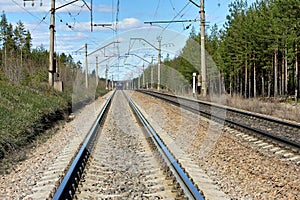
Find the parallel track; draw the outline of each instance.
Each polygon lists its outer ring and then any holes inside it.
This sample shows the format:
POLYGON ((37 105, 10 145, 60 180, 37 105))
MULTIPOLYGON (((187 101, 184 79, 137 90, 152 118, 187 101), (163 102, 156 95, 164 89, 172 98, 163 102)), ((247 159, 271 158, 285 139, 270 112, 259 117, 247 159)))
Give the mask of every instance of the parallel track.
MULTIPOLYGON (((71 199, 73 198, 82 175, 86 164, 87 163, 93 148, 96 137, 105 114, 108 112, 109 106, 112 100, 112 97, 107 103, 99 116, 85 141, 67 173, 62 182, 58 188, 53 198, 54 199, 71 199)), ((205 199, 199 192, 197 188, 190 179, 184 171, 171 153, 168 149, 160 139, 158 135, 151 126, 135 105, 131 99, 124 93, 131 107, 135 114, 143 125, 146 131, 154 144, 155 144, 156 148, 160 153, 162 157, 169 169, 173 177, 180 186, 182 193, 183 191, 184 196, 190 199, 205 199)))
POLYGON ((281 146, 283 145, 295 151, 300 152, 300 124, 285 121, 273 118, 268 117, 261 115, 226 107, 224 106, 212 104, 208 102, 201 101, 190 99, 185 98, 163 93, 155 92, 151 91, 139 90, 139 92, 155 97, 168 102, 175 105, 199 114, 203 116, 211 119, 217 121, 223 121, 227 125, 235 128, 241 130, 245 131, 275 142, 281 146), (214 110, 214 114, 212 114, 212 110, 214 110))

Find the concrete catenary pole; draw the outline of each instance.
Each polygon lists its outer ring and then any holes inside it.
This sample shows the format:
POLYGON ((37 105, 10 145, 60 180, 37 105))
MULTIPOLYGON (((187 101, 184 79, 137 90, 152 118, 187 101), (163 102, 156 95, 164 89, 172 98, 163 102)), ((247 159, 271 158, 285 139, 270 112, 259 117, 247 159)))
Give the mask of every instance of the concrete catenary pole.
POLYGON ((145 76, 144 63, 143 65, 143 69, 142 67, 143 71, 143 87, 145 87, 145 76))
POLYGON ((86 67, 85 72, 85 78, 86 88, 88 88, 88 60, 87 56, 88 58, 87 53, 87 44, 85 44, 85 69, 86 67))
POLYGON ((108 90, 108 66, 106 63, 105 76, 105 82, 106 90, 108 90))
POLYGON ((151 65, 151 89, 153 89, 153 67, 154 69, 153 62, 153 57, 152 55, 151 63, 150 67, 151 65))
POLYGON ((206 76, 206 71, 205 54, 205 17, 204 4, 204 0, 201 0, 200 9, 200 13, 201 31, 201 68, 202 82, 201 86, 202 84, 201 92, 203 97, 205 97, 207 95, 206 76))
POLYGON ((54 77, 55 69, 54 64, 55 66, 54 59, 54 43, 55 25, 55 0, 52 0, 51 3, 51 7, 50 28, 49 26, 50 32, 50 40, 49 57, 49 69, 48 67, 49 75, 49 84, 50 86, 54 86, 54 77))
POLYGON ((157 89, 159 92, 160 88, 160 80, 161 66, 161 42, 162 38, 160 37, 156 38, 158 39, 158 82, 157 89))
POLYGON ((95 73, 96 77, 96 86, 98 86, 98 56, 96 56, 96 69, 95 73))
POLYGON ((113 91, 114 88, 114 75, 112 73, 112 78, 111 85, 113 91))

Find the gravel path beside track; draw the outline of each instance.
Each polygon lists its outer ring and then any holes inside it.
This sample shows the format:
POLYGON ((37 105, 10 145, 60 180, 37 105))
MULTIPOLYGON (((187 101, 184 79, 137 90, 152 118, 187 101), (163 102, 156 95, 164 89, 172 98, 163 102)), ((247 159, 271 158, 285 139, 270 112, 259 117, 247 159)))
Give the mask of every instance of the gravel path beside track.
POLYGON ((47 177, 54 176, 59 177, 63 174, 63 170, 53 175, 53 169, 57 168, 65 169, 69 163, 69 158, 64 158, 63 155, 67 152, 71 154, 74 154, 77 148, 72 148, 75 146, 80 144, 96 118, 110 93, 109 93, 104 96, 99 98, 93 103, 86 106, 75 113, 75 120, 58 127, 59 130, 44 143, 38 144, 36 148, 31 150, 27 157, 27 159, 14 166, 11 173, 3 175, 1 175, 0 182, 0 199, 46 199, 47 196, 40 197, 39 195, 50 195, 51 189, 45 189, 48 185, 53 185, 52 180, 47 180, 47 177), (65 161, 58 167, 56 162, 59 160, 65 161), (43 186, 45 190, 44 193, 40 193, 43 186))
MULTIPOLYGON (((213 181, 216 186, 227 194, 232 199, 300 199, 300 187, 299 183, 300 177, 300 167, 294 162, 290 162, 279 155, 263 149, 252 143, 235 136, 230 133, 232 130, 228 128, 224 131, 223 127, 212 122, 206 119, 184 110, 153 98, 136 92, 132 92, 132 98, 144 111, 159 131, 168 142, 177 148, 182 155, 182 160, 187 159, 194 164, 199 166, 213 181)), ((201 184, 205 185, 205 181, 200 181, 199 186, 201 190, 201 184)))

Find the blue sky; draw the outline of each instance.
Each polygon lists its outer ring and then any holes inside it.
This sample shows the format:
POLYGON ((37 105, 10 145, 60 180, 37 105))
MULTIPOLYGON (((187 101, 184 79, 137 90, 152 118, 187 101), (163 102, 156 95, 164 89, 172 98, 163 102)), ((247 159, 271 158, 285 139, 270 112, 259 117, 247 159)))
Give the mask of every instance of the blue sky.
MULTIPOLYGON (((74 60, 79 60, 84 64, 84 60, 82 51, 75 52, 80 49, 87 43, 89 52, 92 52, 104 45, 116 40, 120 41, 124 38, 136 37, 148 39, 146 40, 155 46, 157 45, 157 36, 162 36, 162 44, 166 46, 165 53, 168 51, 176 55, 182 48, 191 30, 185 28, 191 24, 195 27, 197 33, 199 29, 199 22, 162 24, 155 26, 144 24, 145 21, 178 20, 190 20, 199 19, 199 9, 187 0, 119 0, 119 13, 117 8, 118 0, 93 0, 93 23, 110 23, 115 24, 118 16, 118 25, 112 27, 118 31, 116 32, 109 28, 95 27, 92 33, 90 30, 90 12, 81 0, 56 11, 56 22, 55 51, 60 53, 64 52, 73 56, 74 60)), ((8 21, 14 25, 20 20, 25 24, 26 29, 29 29, 32 35, 32 49, 42 44, 47 50, 49 46, 50 0, 34 0, 34 4, 32 7, 32 1, 26 1, 25 6, 23 0, 0 0, 0 8, 5 11, 8 21)), ((217 24, 221 28, 226 19, 228 12, 228 5, 232 0, 206 0, 205 5, 206 19, 209 25, 217 24)), ((128 42, 121 47, 118 46, 118 51, 122 53, 127 52, 130 47, 139 49, 146 44, 137 41, 133 46, 134 41, 128 42)), ((56 7, 72 1, 70 0, 56 0, 56 7)), ((111 49, 102 49, 98 56, 104 56, 104 51, 113 53, 111 49)), ((155 49, 147 48, 143 53, 144 55, 146 50, 151 54, 155 55, 155 49)), ((91 71, 93 68, 94 58, 90 58, 91 71)), ((86 0, 86 4, 90 5, 90 1, 86 0)), ((199 4, 201 0, 193 0, 199 4)), ((115 48, 116 45, 110 45, 115 48)))

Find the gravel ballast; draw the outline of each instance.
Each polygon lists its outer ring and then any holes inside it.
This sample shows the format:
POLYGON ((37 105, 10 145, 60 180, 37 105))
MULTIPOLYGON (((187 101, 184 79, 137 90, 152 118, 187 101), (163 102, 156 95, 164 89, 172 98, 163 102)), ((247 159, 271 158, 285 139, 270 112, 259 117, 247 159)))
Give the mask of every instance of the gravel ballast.
POLYGON ((296 162, 291 162, 282 158, 281 156, 263 149, 256 145, 232 134, 225 128, 199 116, 146 95, 136 92, 131 93, 133 99, 147 114, 151 118, 150 121, 156 125, 163 132, 173 139, 173 145, 182 151, 198 164, 199 168, 203 169, 207 174, 222 191, 229 195, 231 199, 299 199, 300 195, 300 187, 299 182, 300 178, 299 167, 296 162))

